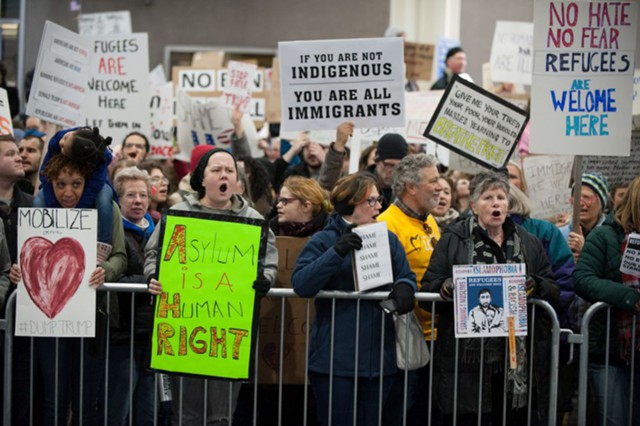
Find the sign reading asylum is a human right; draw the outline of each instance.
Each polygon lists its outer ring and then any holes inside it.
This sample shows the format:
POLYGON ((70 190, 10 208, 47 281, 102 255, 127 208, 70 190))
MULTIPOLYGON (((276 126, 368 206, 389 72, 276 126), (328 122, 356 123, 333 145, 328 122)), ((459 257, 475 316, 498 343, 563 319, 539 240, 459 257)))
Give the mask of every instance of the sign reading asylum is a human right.
POLYGON ((400 127, 405 126, 404 105, 404 59, 402 38, 380 38, 372 39, 332 40, 285 42, 279 42, 280 81, 282 104, 281 126, 283 131, 318 130, 333 130, 343 121, 351 121, 359 128, 400 127))

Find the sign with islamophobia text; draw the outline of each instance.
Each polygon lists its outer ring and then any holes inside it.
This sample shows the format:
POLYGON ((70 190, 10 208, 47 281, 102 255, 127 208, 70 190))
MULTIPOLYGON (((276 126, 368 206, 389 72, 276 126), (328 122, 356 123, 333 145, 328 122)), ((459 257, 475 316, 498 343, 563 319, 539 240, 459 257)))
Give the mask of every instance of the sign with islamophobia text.
POLYGON ((65 128, 78 126, 83 124, 83 106, 88 92, 87 83, 90 74, 91 42, 75 33, 52 22, 46 21, 39 49, 29 101, 27 105, 27 115, 37 117, 45 121, 59 125, 65 128))
POLYGON ((149 91, 148 76, 149 72, 148 49, 148 38, 146 33, 96 36, 92 38, 93 53, 91 63, 91 73, 88 84, 89 90, 86 102, 86 124, 91 127, 99 127, 102 133, 113 138, 115 145, 119 144, 131 131, 138 131, 148 135, 150 131, 149 91))
POLYGON ((93 209, 53 208, 19 208, 18 213, 18 241, 19 265, 23 281, 17 287, 17 300, 15 336, 60 337, 94 337, 96 330, 96 290, 89 286, 89 277, 96 267, 97 249, 97 211, 93 209))
POLYGON ((335 130, 341 122, 352 121, 357 128, 404 127, 404 59, 402 38, 377 38, 371 39, 330 40, 286 42, 279 42, 279 55, 282 108, 281 126, 283 131, 310 130, 335 130))
POLYGON ((530 153, 611 156, 628 156, 632 119, 633 80, 638 20, 638 1, 619 1, 614 2, 588 1, 566 2, 541 0, 534 2, 534 59, 532 83, 531 116, 536 118, 531 123, 530 153))
POLYGON ((253 283, 260 274, 266 252, 267 224, 262 220, 232 216, 213 215, 195 212, 171 211, 162 217, 161 248, 158 266, 158 280, 162 283, 163 291, 156 299, 151 350, 151 368, 176 373, 232 379, 250 379, 252 372, 258 312, 253 283))
POLYGON ((458 76, 454 76, 443 96, 424 133, 425 136, 470 159, 488 168, 497 169, 505 166, 515 148, 528 119, 525 112, 497 96, 458 76))

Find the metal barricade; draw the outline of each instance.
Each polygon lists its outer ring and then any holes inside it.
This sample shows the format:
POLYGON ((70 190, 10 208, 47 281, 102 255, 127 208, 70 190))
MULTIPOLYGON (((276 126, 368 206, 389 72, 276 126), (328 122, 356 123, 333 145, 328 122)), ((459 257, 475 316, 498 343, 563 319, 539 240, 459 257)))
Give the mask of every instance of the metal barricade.
MULTIPOLYGON (((283 377, 288 367, 285 362, 285 331, 286 319, 285 300, 299 297, 290 289, 271 289, 267 297, 280 301, 277 386, 275 390, 271 387, 268 391, 277 394, 276 418, 268 420, 259 413, 260 384, 258 380, 260 357, 255 355, 255 381, 243 385, 247 391, 241 394, 239 403, 236 389, 230 382, 222 397, 226 399, 229 424, 291 424, 290 407, 285 399, 285 386, 283 377), (237 420, 239 411, 250 412, 243 421, 237 420), (236 403, 245 404, 235 409, 236 403)), ((556 417, 560 330, 557 317, 552 307, 545 301, 531 299, 532 313, 530 324, 534 324, 536 315, 548 315, 551 320, 551 341, 549 395, 547 419, 549 425, 555 425, 556 417)), ((11 425, 11 383, 12 349, 15 303, 15 293, 7 301, 7 320, 0 323, 5 325, 5 379, 3 385, 4 425, 11 425)), ((304 376, 301 388, 295 388, 303 395, 302 418, 294 421, 305 426, 316 423, 310 414, 313 403, 313 394, 310 389, 308 363, 311 335, 309 326, 313 319, 310 313, 313 300, 303 299, 306 304, 304 334, 304 376)), ((364 301, 380 301, 388 297, 388 292, 355 293, 345 292, 320 292, 315 298, 330 299, 333 307, 331 327, 335 327, 335 307, 338 300, 354 300, 358 314, 356 318, 356 350, 353 356, 358 359, 360 304, 364 301)), ((184 395, 186 389, 182 384, 184 379, 175 377, 173 381, 176 385, 173 390, 173 407, 176 412, 175 424, 182 425, 183 402, 190 402, 191 396, 184 395)), ((107 283, 100 290, 107 291, 146 292, 146 286, 134 284, 107 283)), ((432 359, 427 366, 429 373, 428 394, 433 393, 433 365, 437 362, 434 349, 438 342, 432 340, 428 344, 432 359)), ((110 396, 121 394, 122 389, 109 389, 109 380, 104 381, 104 422, 109 425, 107 406, 110 396)), ((438 294, 417 293, 416 300, 430 303, 435 317, 437 304, 444 303, 438 294)), ((403 371, 402 417, 401 424, 407 424, 407 407, 408 371, 403 371)), ((158 409, 160 403, 157 374, 153 400, 155 425, 158 421, 158 409)), ((128 407, 132 408, 134 404, 132 368, 130 364, 129 375, 128 407)), ((207 412, 208 388, 202 379, 203 388, 201 393, 203 400, 201 408, 204 417, 207 412)), ((357 366, 354 375, 354 397, 353 424, 357 417, 357 366)), ((129 353, 129 362, 134 363, 133 321, 132 320, 129 353)), ((531 423, 532 380, 528 380, 529 400, 528 423, 531 423)), ((427 399, 429 418, 425 419, 423 424, 432 426, 432 400, 427 399)), ((107 346, 105 365, 105 377, 109 378, 109 346, 107 346)), ((383 405, 379 403, 378 424, 382 425, 383 405)), ((380 338, 380 354, 382 355, 384 338, 384 326, 380 338)), ((256 353, 260 350, 260 334, 256 333, 256 353)), ((333 390, 333 375, 331 372, 329 384, 330 394, 333 390)), ((380 376, 380 387, 379 402, 382 402, 382 376, 380 376)), ((131 302, 131 318, 135 315, 135 303, 131 302)), ((336 345, 333 332, 330 345, 333 349, 336 345)), ((129 409, 129 425, 133 424, 133 417, 129 409)), ((382 321, 391 321, 389 316, 383 314, 382 321)), ((532 361, 527 375, 532 376, 532 361)), ((531 337, 530 353, 532 357, 533 341, 531 337)), ((33 409, 33 395, 31 395, 31 405, 33 409)), ((503 424, 507 421, 503 413, 503 424)), ((506 402, 506 389, 503 397, 506 402)), ((33 410, 30 416, 33 422, 33 410)), ((477 402, 482 405, 481 399, 477 402)), ((33 350, 30 355, 32 360, 33 350)))
MULTIPOLYGON (((573 336, 572 342, 580 345, 579 379, 578 388, 578 425, 587 425, 589 381, 589 371, 590 327, 596 315, 606 308, 606 320, 604 325, 606 330, 605 346, 604 381, 604 394, 608 395, 609 377, 609 370, 611 366, 610 352, 612 319, 612 307, 604 302, 598 302, 592 304, 585 312, 581 322, 581 334, 573 336)), ((640 419, 634 417, 634 384, 638 382, 635 369, 636 359, 636 327, 637 313, 633 318, 631 329, 631 356, 628 368, 629 374, 628 421, 628 425, 638 424, 640 419)), ((602 418, 598 415, 597 424, 608 424, 609 404, 608 398, 596 399, 596 405, 602 404, 602 418)), ((616 399, 620 399, 621 395, 616 395, 616 399)))

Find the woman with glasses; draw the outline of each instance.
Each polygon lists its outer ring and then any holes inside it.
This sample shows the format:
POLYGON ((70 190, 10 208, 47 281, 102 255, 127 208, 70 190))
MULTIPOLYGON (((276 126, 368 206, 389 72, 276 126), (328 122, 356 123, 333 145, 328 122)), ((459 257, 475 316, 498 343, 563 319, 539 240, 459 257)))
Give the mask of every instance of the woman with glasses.
MULTIPOLYGON (((313 324, 308 366, 310 379, 317 403, 318 417, 321 425, 353 425, 355 404, 358 425, 378 424, 379 403, 386 403, 396 372, 395 331, 390 315, 386 317, 377 300, 319 299, 315 300, 316 315, 313 324)), ((359 172, 340 179, 329 197, 336 211, 329 216, 327 227, 312 236, 299 255, 291 278, 294 291, 302 297, 314 297, 322 290, 355 291, 351 253, 362 248, 361 236, 351 231, 357 226, 376 223, 376 218, 380 212, 382 199, 375 176, 367 172, 359 172)), ((376 289, 382 291, 391 291, 389 298, 395 301, 398 314, 408 313, 414 308, 415 275, 410 268, 403 248, 394 233, 388 232, 393 282, 376 289)))
POLYGON ((161 211, 166 205, 168 198, 170 182, 161 163, 155 160, 148 160, 140 163, 138 168, 147 172, 150 177, 151 189, 149 205, 149 213, 156 224, 158 223, 161 217, 161 211))
POLYGON ((291 176, 284 181, 276 204, 277 214, 270 222, 270 226, 276 235, 302 237, 308 237, 321 230, 326 223, 328 215, 331 210, 328 194, 319 184, 316 180, 299 176, 291 176))

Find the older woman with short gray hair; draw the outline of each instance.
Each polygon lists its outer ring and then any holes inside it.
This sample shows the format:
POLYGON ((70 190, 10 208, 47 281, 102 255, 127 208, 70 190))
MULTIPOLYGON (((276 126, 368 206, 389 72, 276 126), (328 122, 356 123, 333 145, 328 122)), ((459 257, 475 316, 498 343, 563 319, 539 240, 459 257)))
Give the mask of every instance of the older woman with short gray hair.
MULTIPOLYGON (((526 421, 528 381, 532 380, 537 399, 538 414, 542 420, 547 411, 548 393, 545 385, 549 380, 549 368, 545 363, 550 349, 550 324, 544 314, 536 318, 536 323, 528 326, 535 329, 534 379, 528 376, 525 338, 518 337, 516 341, 517 369, 505 369, 505 340, 501 337, 478 339, 463 339, 455 341, 453 304, 446 304, 439 309, 438 338, 434 359, 433 395, 438 408, 446 417, 444 424, 451 424, 456 412, 458 424, 476 424, 478 417, 488 420, 492 418, 498 424, 515 424, 519 419, 526 421), (491 389, 506 382, 507 408, 502 406, 503 398, 492 398, 492 394, 500 394, 504 389, 491 389), (482 406, 478 406, 478 390, 482 390, 482 406), (453 396, 457 391, 457 403, 455 407, 453 396), (501 419, 504 408, 508 419, 501 419)), ((422 284, 421 291, 440 293, 445 300, 452 300, 454 292, 452 270, 455 265, 525 263, 527 272, 526 288, 527 296, 545 299, 557 304, 559 292, 541 242, 508 217, 509 184, 505 176, 492 172, 476 174, 471 187, 471 206, 473 216, 453 224, 445 231, 435 248, 422 284)))

